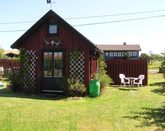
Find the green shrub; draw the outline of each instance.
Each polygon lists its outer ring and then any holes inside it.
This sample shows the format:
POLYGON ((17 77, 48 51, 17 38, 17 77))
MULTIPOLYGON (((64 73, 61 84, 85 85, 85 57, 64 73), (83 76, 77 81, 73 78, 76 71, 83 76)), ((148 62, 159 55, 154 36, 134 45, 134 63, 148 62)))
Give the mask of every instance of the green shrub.
POLYGON ((165 79, 165 77, 165 59, 164 62, 163 60, 159 69, 159 71, 161 74, 162 72, 165 79))
POLYGON ((102 88, 104 88, 108 86, 112 83, 112 79, 106 74, 102 73, 97 73, 97 78, 100 82, 101 89, 102 88))
POLYGON ((5 75, 4 75, 10 82, 10 86, 13 91, 19 91, 20 89, 21 84, 21 80, 20 77, 21 79, 21 74, 19 69, 11 69, 13 70, 5 71, 5 75))
POLYGON ((0 59, 3 58, 4 54, 4 49, 0 47, 0 59))
POLYGON ((79 81, 81 80, 77 79, 70 78, 67 80, 68 84, 68 95, 71 96, 85 96, 86 92, 86 88, 84 84, 79 81))
POLYGON ((107 66, 104 60, 104 56, 102 55, 100 55, 98 62, 98 68, 99 66, 98 71, 96 74, 96 80, 97 78, 100 82, 100 86, 101 90, 102 93, 104 89, 112 83, 113 83, 112 79, 108 76, 110 75, 107 75, 107 71, 106 70, 107 66))

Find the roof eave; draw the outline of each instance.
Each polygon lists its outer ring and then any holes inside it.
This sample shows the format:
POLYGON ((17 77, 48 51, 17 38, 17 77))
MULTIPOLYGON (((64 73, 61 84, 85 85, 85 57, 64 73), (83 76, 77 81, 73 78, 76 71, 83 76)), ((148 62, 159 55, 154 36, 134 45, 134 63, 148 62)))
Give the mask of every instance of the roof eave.
POLYGON ((46 21, 49 16, 54 15, 56 16, 63 22, 73 30, 80 35, 83 39, 87 41, 87 43, 89 43, 92 48, 95 48, 99 53, 103 52, 97 47, 96 47, 94 43, 93 43, 78 31, 62 18, 57 14, 53 11, 51 10, 50 10, 42 17, 28 30, 18 39, 10 46, 12 49, 17 48, 15 49, 19 49, 19 45, 27 38, 28 38, 29 35, 33 33, 33 31, 37 29, 40 25, 46 21))

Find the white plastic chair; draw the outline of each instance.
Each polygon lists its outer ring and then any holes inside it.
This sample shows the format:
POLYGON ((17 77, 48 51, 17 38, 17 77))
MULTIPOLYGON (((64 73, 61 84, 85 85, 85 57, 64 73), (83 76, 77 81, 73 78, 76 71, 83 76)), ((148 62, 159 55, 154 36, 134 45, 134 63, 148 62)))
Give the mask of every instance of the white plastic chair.
POLYGON ((3 86, 5 85, 1 82, 0 83, 0 87, 3 86))
POLYGON ((119 74, 119 77, 121 81, 121 85, 120 83, 121 87, 122 85, 127 86, 125 85, 130 85, 130 80, 126 78, 124 74, 119 74))
POLYGON ((134 85, 143 86, 143 81, 145 77, 145 75, 141 74, 141 76, 140 74, 138 78, 134 79, 133 83, 134 85))
POLYGON ((0 75, 3 75, 4 73, 4 68, 2 67, 0 67, 0 75))

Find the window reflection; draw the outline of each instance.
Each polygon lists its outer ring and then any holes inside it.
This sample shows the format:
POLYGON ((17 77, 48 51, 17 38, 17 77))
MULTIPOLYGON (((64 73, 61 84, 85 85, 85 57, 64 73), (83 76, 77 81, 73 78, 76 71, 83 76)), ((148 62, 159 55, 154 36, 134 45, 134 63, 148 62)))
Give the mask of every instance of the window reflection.
POLYGON ((47 77, 51 77, 52 75, 52 53, 50 52, 44 52, 44 76, 47 77))
POLYGON ((63 63, 62 57, 63 59, 63 53, 61 52, 44 52, 44 77, 62 77, 63 63))
POLYGON ((63 69, 62 62, 62 52, 55 52, 54 55, 54 77, 62 77, 62 67, 63 69))

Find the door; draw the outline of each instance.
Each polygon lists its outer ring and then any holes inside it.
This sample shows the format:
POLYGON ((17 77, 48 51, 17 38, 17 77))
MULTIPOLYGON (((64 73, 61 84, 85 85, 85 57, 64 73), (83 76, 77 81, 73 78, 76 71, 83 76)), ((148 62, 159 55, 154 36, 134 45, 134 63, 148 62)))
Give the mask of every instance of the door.
POLYGON ((43 84, 42 91, 52 91, 56 92, 61 91, 59 92, 63 91, 63 86, 61 85, 63 76, 63 52, 59 51, 44 51, 43 54, 43 84))

